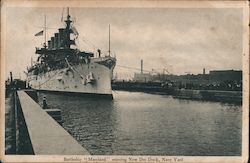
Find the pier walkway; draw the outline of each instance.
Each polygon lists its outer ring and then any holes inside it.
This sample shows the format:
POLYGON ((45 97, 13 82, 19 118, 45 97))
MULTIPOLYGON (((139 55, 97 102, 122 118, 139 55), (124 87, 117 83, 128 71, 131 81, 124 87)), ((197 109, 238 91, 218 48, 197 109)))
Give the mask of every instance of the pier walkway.
POLYGON ((23 91, 18 91, 18 98, 19 98, 23 114, 26 124, 30 139, 33 149, 35 155, 89 155, 89 152, 81 146, 78 142, 51 117, 26 93, 23 91))

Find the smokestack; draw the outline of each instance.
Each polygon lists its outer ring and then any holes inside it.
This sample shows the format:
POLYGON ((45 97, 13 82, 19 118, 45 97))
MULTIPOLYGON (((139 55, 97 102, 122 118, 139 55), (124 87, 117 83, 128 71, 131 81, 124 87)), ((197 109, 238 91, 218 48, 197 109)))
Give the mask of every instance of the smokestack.
POLYGON ((50 51, 51 47, 51 40, 49 40, 48 43, 48 48, 50 51))
POLYGON ((10 78, 11 84, 13 81, 13 79, 12 72, 10 72, 10 78))
POLYGON ((52 37, 51 38, 51 49, 54 49, 54 39, 56 38, 52 37))
POLYGON ((203 75, 205 75, 205 68, 203 68, 203 75))
POLYGON ((143 60, 141 60, 141 74, 143 74, 143 60))
POLYGON ((64 29, 62 28, 59 29, 58 40, 58 47, 59 49, 64 46, 63 45, 62 42, 63 44, 64 33, 64 29))
POLYGON ((55 33, 54 46, 55 49, 58 49, 58 33, 55 33))

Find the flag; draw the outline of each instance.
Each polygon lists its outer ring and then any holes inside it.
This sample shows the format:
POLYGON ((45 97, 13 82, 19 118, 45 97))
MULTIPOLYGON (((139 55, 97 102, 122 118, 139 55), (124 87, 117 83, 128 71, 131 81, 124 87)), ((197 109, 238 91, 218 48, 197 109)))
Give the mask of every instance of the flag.
POLYGON ((35 34, 35 36, 39 36, 43 35, 43 30, 35 34))

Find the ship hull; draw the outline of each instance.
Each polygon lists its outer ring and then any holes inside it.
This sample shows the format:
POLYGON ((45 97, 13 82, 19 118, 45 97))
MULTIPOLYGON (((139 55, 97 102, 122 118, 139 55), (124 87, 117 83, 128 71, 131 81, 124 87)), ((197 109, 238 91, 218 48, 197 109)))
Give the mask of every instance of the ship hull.
POLYGON ((111 64, 106 61, 110 61, 110 58, 101 58, 98 60, 94 60, 88 64, 84 63, 85 64, 81 63, 77 65, 71 66, 69 65, 63 68, 59 68, 55 70, 49 71, 45 73, 40 73, 37 75, 33 75, 29 74, 27 80, 30 87, 36 90, 41 91, 45 91, 55 93, 59 93, 73 95, 78 95, 76 96, 82 95, 90 97, 105 97, 112 98, 111 79, 112 79, 113 71, 115 64, 111 64), (105 65, 99 63, 109 63, 109 66, 105 65))
POLYGON ((58 94, 68 96, 79 97, 94 98, 103 99, 110 99, 112 100, 113 98, 113 94, 103 94, 91 93, 77 92, 61 91, 50 90, 34 89, 37 91, 42 93, 46 93, 58 95, 60 95, 58 94))

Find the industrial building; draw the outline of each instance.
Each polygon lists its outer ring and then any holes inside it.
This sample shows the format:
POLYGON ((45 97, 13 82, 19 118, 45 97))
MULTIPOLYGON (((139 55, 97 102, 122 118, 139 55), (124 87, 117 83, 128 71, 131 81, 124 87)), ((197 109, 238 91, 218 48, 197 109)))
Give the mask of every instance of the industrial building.
POLYGON ((170 83, 174 86, 179 88, 194 89, 212 89, 233 90, 242 90, 242 71, 240 70, 213 70, 208 72, 210 73, 206 74, 205 68, 203 69, 202 74, 196 74, 198 75, 190 74, 182 75, 178 75, 159 73, 158 74, 146 73, 143 72, 143 60, 141 60, 141 72, 139 73, 135 73, 134 76, 133 81, 135 82, 139 82, 143 83, 150 82, 170 83))

